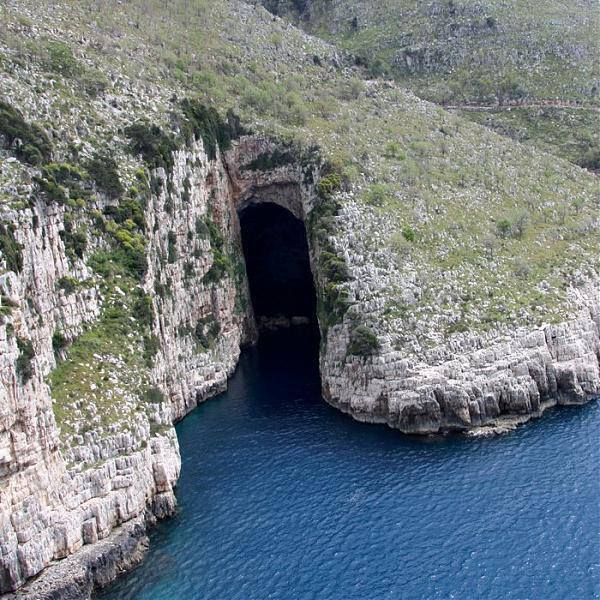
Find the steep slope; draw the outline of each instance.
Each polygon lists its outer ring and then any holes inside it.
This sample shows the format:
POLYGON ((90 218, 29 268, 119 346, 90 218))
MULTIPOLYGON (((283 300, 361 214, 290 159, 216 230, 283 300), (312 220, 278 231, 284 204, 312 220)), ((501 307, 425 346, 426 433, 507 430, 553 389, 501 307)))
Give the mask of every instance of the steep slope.
MULTIPOLYGON (((235 1, 209 2, 114 1, 40 2, 21 0, 2 4, 0 27, 0 250, 2 254, 0 352, 3 367, 0 403, 0 591, 14 589, 56 560, 74 554, 78 573, 48 570, 51 585, 75 585, 85 593, 115 576, 124 557, 115 551, 111 565, 81 546, 125 538, 136 548, 143 546, 143 524, 172 512, 180 459, 172 423, 222 387, 237 362, 240 344, 255 337, 236 212, 249 198, 277 199, 306 221, 319 303, 322 378, 327 399, 360 419, 385 422, 404 431, 426 433, 529 419, 551 403, 583 402, 599 392, 599 211, 596 180, 580 168, 487 131, 386 82, 363 79, 363 70, 334 46, 305 34, 260 8, 235 1)), ((40 597, 47 576, 32 584, 31 597, 40 597)))
POLYGON ((600 77, 598 66, 600 15, 597 5, 587 0, 572 2, 528 2, 487 0, 437 1, 425 3, 414 0, 388 0, 384 2, 320 0, 295 1, 283 0, 264 0, 263 4, 274 13, 284 15, 312 32, 332 40, 356 55, 358 61, 366 65, 372 75, 393 77, 422 97, 447 106, 470 107, 461 114, 516 139, 527 142, 591 169, 598 170, 600 77))

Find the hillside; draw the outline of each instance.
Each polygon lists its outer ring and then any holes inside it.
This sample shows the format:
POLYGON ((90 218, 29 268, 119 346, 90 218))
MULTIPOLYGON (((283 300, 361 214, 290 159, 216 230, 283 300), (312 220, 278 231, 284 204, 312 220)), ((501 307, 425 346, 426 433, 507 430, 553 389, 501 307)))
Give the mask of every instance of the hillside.
MULTIPOLYGON (((91 565, 98 540, 124 534, 139 551, 145 525, 173 513, 180 462, 173 422, 222 389, 237 363, 241 345, 256 338, 237 213, 250 201, 276 201, 305 222, 318 304, 324 398, 360 420, 384 422, 409 434, 502 427, 537 416, 552 403, 581 403, 600 391, 598 360, 600 210, 596 177, 567 161, 504 137, 420 98, 391 81, 376 79, 345 50, 296 28, 262 8, 239 1, 83 0, 78 2, 11 0, 0 5, 0 363, 2 375, 0 406, 0 591, 13 590, 56 560, 72 555, 91 565)), ((123 559, 117 551, 110 573, 95 581, 86 566, 81 577, 90 590, 116 576, 123 559)))
POLYGON ((588 168, 599 170, 599 113, 591 108, 600 102, 600 72, 598 67, 600 12, 595 4, 587 0, 572 2, 529 2, 485 0, 439 1, 424 3, 413 0, 389 0, 382 2, 319 0, 292 2, 285 0, 264 0, 263 4, 274 13, 284 15, 309 31, 332 41, 354 54, 373 76, 393 77, 421 97, 443 105, 459 107, 471 105, 495 108, 484 112, 464 111, 462 115, 521 141, 552 152, 588 168), (502 105, 522 105, 518 110, 501 109, 502 105))

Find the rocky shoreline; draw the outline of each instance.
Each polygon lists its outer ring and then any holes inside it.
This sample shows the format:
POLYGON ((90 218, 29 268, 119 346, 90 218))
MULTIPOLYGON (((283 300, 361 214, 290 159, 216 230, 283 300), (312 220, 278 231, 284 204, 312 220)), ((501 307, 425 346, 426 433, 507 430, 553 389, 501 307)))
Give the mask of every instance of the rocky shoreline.
MULTIPOLYGON (((193 43, 168 29, 133 27, 135 3, 121 3, 118 14, 82 3, 10 0, 3 11, 0 76, 0 295, 0 592, 39 598, 81 598, 142 559, 147 525, 173 512, 181 461, 173 424, 225 386, 243 346, 255 340, 259 326, 250 300, 238 212, 260 202, 277 204, 305 223, 322 337, 320 364, 325 398, 358 420, 385 423, 406 433, 429 434, 448 430, 477 432, 532 418, 549 403, 578 403, 600 393, 600 279, 598 264, 597 182, 579 168, 541 154, 461 120, 383 80, 364 79, 365 73, 330 45, 302 33, 263 10, 236 0, 204 4, 214 18, 196 30, 215 29, 214 48, 199 43, 189 55, 201 70, 185 84, 165 42, 193 43), (124 36, 112 39, 88 23, 102 13, 124 36), (305 107, 319 107, 318 123, 305 107), (121 44, 131 38, 135 51, 121 44)), ((262 327, 292 326, 294 320, 271 320, 262 327)))
POLYGON ((7 595, 6 600, 90 600, 95 591, 112 583, 120 576, 132 570, 141 563, 149 546, 146 527, 156 521, 154 517, 145 515, 128 522, 116 529, 106 538, 64 559, 48 566, 39 576, 34 578, 16 592, 7 595))

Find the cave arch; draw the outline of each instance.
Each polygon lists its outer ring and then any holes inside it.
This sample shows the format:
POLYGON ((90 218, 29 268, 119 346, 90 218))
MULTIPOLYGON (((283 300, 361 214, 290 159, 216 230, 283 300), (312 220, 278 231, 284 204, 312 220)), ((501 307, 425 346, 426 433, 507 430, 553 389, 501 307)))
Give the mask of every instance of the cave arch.
POLYGON ((304 220, 301 213, 302 205, 294 202, 295 197, 283 194, 281 189, 275 189, 272 194, 250 198, 238 207, 241 237, 250 294, 255 319, 259 329, 272 329, 298 324, 317 326, 316 307, 316 294, 311 266, 309 247, 304 220))

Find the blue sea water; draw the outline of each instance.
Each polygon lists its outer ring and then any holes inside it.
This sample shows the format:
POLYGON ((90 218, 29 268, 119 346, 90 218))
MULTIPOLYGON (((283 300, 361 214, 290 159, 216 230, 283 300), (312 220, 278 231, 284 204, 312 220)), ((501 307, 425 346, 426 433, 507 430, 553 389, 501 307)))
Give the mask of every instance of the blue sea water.
POLYGON ((101 595, 102 600, 242 600, 499 599, 582 600, 600 597, 600 511, 599 446, 600 406, 597 401, 580 408, 559 408, 505 436, 480 440, 456 436, 433 438, 408 437, 385 427, 357 423, 328 406, 320 397, 316 352, 303 332, 270 337, 245 353, 227 392, 199 407, 177 426, 183 465, 178 491, 179 513, 175 518, 162 523, 151 533, 151 547, 144 564, 101 595))

